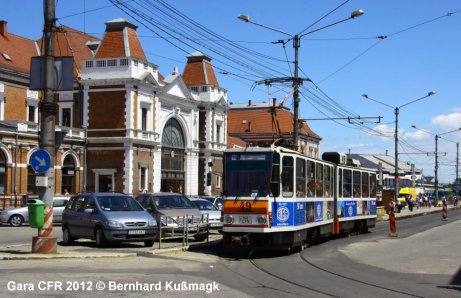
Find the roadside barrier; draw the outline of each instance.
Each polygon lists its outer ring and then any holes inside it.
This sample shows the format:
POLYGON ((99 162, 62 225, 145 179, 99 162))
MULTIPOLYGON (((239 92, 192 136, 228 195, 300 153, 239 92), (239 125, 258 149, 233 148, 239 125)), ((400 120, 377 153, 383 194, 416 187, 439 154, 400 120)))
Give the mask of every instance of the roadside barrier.
POLYGON ((45 208, 45 212, 44 225, 41 229, 38 230, 38 237, 33 237, 32 242, 32 253, 57 253, 57 238, 51 236, 53 225, 52 219, 53 217, 53 208, 45 208))
MULTIPOLYGON (((390 208, 389 215, 389 217, 390 231, 388 236, 391 237, 398 237, 396 225, 395 218, 395 216, 393 208, 390 208)), ((393 207, 393 204, 392 205, 393 207)))
POLYGON ((447 201, 444 199, 442 203, 442 220, 446 221, 448 216, 448 210, 447 201))

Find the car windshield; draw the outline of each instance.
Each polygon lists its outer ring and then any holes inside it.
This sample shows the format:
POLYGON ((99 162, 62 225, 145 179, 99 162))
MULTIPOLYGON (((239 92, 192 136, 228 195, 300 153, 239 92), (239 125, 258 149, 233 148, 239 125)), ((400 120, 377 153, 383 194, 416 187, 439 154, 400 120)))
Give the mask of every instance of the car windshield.
POLYGON ((169 195, 167 196, 162 196, 154 197, 154 202, 157 208, 160 209, 183 208, 195 208, 195 207, 188 198, 178 195, 169 195))
POLYGON ((97 201, 99 205, 103 211, 116 211, 114 212, 123 211, 140 211, 144 210, 139 204, 138 202, 131 197, 117 196, 105 196, 101 197, 97 197, 97 201))
POLYGON ((212 203, 206 200, 194 200, 193 202, 197 207, 199 210, 206 211, 214 211, 218 210, 212 203))

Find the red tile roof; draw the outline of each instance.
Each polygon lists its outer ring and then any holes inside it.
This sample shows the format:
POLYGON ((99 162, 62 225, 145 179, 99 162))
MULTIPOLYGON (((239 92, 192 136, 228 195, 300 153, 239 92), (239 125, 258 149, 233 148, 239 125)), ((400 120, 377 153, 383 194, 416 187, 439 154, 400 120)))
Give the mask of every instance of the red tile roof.
POLYGON ((227 148, 233 148, 237 146, 238 147, 246 147, 247 145, 247 143, 241 139, 236 137, 231 136, 227 136, 227 148))
MULTIPOLYGON (((250 108, 246 109, 230 109, 228 112, 228 134, 255 133, 259 134, 264 133, 270 135, 277 133, 292 133, 293 129, 293 116, 291 112, 285 109, 275 109, 274 118, 272 116, 269 108, 250 108)), ((318 135, 311 130, 307 123, 303 122, 302 126, 299 130, 298 134, 320 139, 318 135)))
POLYGON ((183 73, 182 77, 185 83, 190 86, 195 85, 211 85, 219 87, 219 85, 212 66, 211 63, 211 58, 199 52, 196 52, 187 56, 188 60, 183 73))
POLYGON ((137 35, 136 30, 137 26, 121 18, 112 21, 106 22, 106 29, 105 34, 95 56, 95 58, 133 57, 141 60, 147 62, 147 59, 137 35))
MULTIPOLYGON (((99 41, 99 39, 95 37, 82 32, 72 28, 62 25, 57 28, 55 35, 55 56, 74 56, 74 77, 77 77, 81 75, 83 62, 85 60, 93 58, 93 53, 90 49, 86 44, 87 42, 92 41, 99 41)), ((42 38, 37 41, 37 42, 41 47, 43 52, 43 47, 42 38)))
POLYGON ((29 74, 30 65, 30 61, 31 57, 39 55, 35 42, 35 41, 28 39, 12 34, 7 31, 7 22, 3 20, 0 23, 0 68, 9 69, 7 70, 15 71, 20 73, 29 74))

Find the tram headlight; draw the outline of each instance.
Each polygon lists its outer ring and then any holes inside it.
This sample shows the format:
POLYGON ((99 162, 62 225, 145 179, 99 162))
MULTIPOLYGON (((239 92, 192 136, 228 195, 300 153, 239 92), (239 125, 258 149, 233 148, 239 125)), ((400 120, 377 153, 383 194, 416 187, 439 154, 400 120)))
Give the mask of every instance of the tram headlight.
POLYGON ((265 224, 267 223, 267 219, 265 215, 259 215, 257 218, 258 225, 259 224, 265 224))
POLYGON ((227 224, 232 224, 234 221, 234 217, 231 215, 225 215, 224 218, 224 222, 227 224))

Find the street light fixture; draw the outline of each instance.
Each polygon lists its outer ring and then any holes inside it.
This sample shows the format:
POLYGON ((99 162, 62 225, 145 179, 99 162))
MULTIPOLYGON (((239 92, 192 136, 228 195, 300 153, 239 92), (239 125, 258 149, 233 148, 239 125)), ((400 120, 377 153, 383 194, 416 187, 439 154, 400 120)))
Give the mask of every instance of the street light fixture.
POLYGON ((302 32, 298 34, 293 35, 284 31, 271 27, 252 21, 248 15, 242 14, 238 15, 237 18, 247 23, 250 23, 255 25, 261 27, 289 36, 293 40, 294 56, 294 77, 292 78, 293 84, 292 83, 293 91, 293 112, 294 116, 293 123, 293 145, 296 149, 298 145, 298 130, 299 108, 299 86, 302 81, 299 77, 299 69, 298 65, 299 61, 298 57, 298 53, 300 46, 300 42, 301 38, 307 35, 341 23, 351 19, 354 19, 364 14, 364 10, 356 10, 351 13, 350 17, 341 20, 319 28, 305 33, 302 32))
POLYGON ((424 96, 411 101, 399 106, 394 107, 388 104, 370 97, 366 94, 362 94, 362 97, 378 103, 380 104, 388 107, 394 109, 395 119, 395 130, 394 135, 395 145, 394 143, 395 149, 395 153, 394 174, 395 184, 394 201, 397 205, 398 197, 398 193, 399 189, 398 184, 398 176, 399 178, 398 169, 398 140, 399 142, 398 135, 398 119, 400 108, 404 107, 408 105, 423 99, 436 94, 434 91, 430 91, 424 96))
MULTIPOLYGON (((423 131, 427 133, 435 136, 435 157, 434 182, 435 200, 438 201, 438 151, 438 139, 443 135, 459 131, 461 130, 461 127, 457 129, 443 133, 435 134, 424 129, 417 128, 415 125, 410 126, 415 129, 423 131)), ((457 143, 457 148, 459 144, 460 143, 457 143)))

